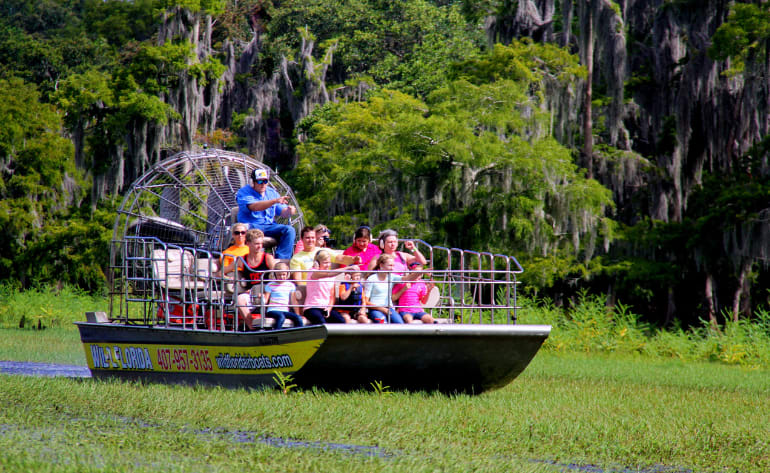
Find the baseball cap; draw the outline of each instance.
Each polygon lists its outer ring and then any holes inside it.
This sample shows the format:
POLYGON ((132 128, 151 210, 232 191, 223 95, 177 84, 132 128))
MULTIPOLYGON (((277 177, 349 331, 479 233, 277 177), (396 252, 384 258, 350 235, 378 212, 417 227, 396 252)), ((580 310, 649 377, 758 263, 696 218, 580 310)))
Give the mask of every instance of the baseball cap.
POLYGON ((256 181, 257 180, 265 180, 269 179, 269 174, 267 170, 265 169, 254 169, 251 175, 252 176, 252 180, 256 181))

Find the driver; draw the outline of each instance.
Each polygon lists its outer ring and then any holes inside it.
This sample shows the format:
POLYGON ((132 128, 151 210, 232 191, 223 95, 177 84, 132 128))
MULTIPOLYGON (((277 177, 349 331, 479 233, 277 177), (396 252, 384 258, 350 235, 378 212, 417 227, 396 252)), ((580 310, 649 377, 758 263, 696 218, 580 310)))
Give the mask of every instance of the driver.
POLYGON ((265 235, 274 239, 278 242, 275 252, 276 257, 280 259, 288 259, 292 257, 292 249, 296 235, 294 228, 289 225, 275 223, 275 216, 288 217, 296 214, 296 209, 293 205, 289 205, 289 196, 280 196, 276 190, 268 185, 269 173, 267 169, 255 169, 251 174, 252 184, 243 187, 236 193, 236 199, 239 207, 238 222, 247 224, 252 228, 260 229, 265 235))

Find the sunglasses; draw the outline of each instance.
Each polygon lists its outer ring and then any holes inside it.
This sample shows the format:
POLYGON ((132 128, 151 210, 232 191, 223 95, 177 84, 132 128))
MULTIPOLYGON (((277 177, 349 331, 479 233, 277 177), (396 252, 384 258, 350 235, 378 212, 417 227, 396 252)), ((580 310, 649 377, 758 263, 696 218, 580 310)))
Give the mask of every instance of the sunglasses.
POLYGON ((255 180, 256 184, 267 184, 268 182, 269 181, 265 179, 261 179, 259 180, 255 180))
POLYGON ((233 235, 244 235, 248 232, 244 231, 233 231, 233 235))

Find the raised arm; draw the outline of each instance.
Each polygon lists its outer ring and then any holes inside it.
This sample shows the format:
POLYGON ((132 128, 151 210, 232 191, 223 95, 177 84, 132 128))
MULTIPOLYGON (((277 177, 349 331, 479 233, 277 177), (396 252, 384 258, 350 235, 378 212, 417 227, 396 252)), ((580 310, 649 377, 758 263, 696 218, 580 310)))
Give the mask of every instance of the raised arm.
POLYGON ((427 265, 427 260, 423 254, 417 248, 413 241, 409 240, 404 243, 404 247, 407 251, 406 257, 404 258, 407 264, 408 265, 417 260, 421 265, 427 265))
POLYGON ((247 207, 250 211, 262 211, 267 209, 277 204, 280 205, 287 205, 289 201, 288 196, 278 196, 272 199, 261 200, 248 204, 247 207))
POLYGON ((332 270, 324 271, 320 271, 316 270, 310 273, 309 274, 309 278, 315 279, 319 279, 329 277, 333 277, 341 273, 352 271, 357 271, 360 269, 355 264, 351 266, 345 267, 332 270))

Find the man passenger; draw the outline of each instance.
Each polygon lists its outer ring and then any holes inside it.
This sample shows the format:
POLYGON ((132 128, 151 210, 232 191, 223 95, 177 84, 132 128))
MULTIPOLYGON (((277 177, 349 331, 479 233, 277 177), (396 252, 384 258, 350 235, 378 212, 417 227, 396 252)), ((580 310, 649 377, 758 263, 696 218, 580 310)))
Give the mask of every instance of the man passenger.
POLYGON ((308 275, 307 270, 313 269, 316 254, 319 250, 324 249, 331 253, 333 262, 344 265, 360 264, 361 258, 357 256, 356 257, 343 255, 341 251, 317 247, 316 231, 313 227, 307 226, 301 230, 301 240, 304 248, 294 254, 289 263, 290 269, 294 272, 292 277, 300 285, 304 285, 308 275))

